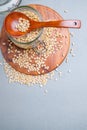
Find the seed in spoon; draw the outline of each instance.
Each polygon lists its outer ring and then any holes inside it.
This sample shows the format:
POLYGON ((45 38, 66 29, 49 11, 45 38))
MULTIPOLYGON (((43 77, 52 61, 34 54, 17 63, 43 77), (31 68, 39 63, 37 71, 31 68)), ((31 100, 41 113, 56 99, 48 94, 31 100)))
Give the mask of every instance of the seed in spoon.
POLYGON ((29 20, 23 19, 25 18, 20 17, 18 20, 18 25, 17 23, 16 28, 18 31, 25 32, 27 31, 30 25, 29 20))

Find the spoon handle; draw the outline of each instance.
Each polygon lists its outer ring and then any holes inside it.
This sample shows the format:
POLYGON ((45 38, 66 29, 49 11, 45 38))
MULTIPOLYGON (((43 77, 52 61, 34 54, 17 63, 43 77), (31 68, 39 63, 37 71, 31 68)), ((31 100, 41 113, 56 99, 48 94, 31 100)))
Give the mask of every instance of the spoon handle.
POLYGON ((81 26, 81 21, 79 20, 60 20, 58 21, 53 21, 41 22, 41 25, 39 22, 39 26, 44 27, 53 27, 66 28, 80 28, 81 26))

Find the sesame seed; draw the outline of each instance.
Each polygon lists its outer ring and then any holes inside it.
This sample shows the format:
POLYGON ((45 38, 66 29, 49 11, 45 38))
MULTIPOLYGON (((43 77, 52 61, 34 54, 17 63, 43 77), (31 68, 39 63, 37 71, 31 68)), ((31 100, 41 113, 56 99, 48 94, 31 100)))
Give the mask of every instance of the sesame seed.
POLYGON ((68 73, 71 73, 71 69, 70 70, 69 68, 68 73))
POLYGON ((64 13, 68 13, 68 10, 64 10, 64 13))
POLYGON ((62 57, 65 57, 65 54, 63 52, 62 57))
POLYGON ((60 40, 59 43, 63 43, 64 42, 60 40))
POLYGON ((18 31, 25 32, 27 31, 30 25, 29 20, 27 20, 23 18, 20 17, 18 21, 18 25, 17 23, 16 28, 18 31))
POLYGON ((41 87, 45 85, 46 85, 47 81, 47 79, 51 78, 50 77, 50 74, 39 75, 37 76, 28 75, 21 73, 17 71, 13 68, 4 60, 4 66, 5 74, 6 72, 8 79, 9 77, 9 83, 16 82, 20 83, 21 84, 25 84, 29 86, 31 86, 35 84, 39 84, 40 86, 41 87))
POLYGON ((69 60, 68 57, 66 57, 65 61, 67 64, 69 60))
POLYGON ((59 64, 57 64, 57 67, 59 67, 59 64))
POLYGON ((72 53, 72 57, 75 57, 77 55, 73 54, 72 53))
POLYGON ((71 55, 73 51, 73 50, 71 47, 70 52, 71 55))
POLYGON ((44 91, 44 94, 47 94, 48 92, 48 90, 46 88, 44 91))
POLYGON ((72 46, 76 45, 75 44, 75 42, 72 42, 72 46))
POLYGON ((72 32, 70 32, 71 37, 75 36, 74 35, 74 33, 72 32))

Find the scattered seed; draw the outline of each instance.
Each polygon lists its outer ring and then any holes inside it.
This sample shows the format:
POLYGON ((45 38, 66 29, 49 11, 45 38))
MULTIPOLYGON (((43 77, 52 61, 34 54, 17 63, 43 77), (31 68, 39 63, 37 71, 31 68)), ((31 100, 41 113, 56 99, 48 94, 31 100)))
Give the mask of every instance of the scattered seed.
POLYGON ((68 61, 68 57, 66 57, 65 62, 68 63, 69 59, 68 61))
POLYGON ((72 57, 75 57, 75 54, 72 54, 72 57))
POLYGON ((76 45, 75 44, 75 42, 72 42, 72 46, 76 45))
POLYGON ((59 43, 63 43, 64 42, 60 40, 59 43))
POLYGON ((57 64, 57 67, 59 67, 59 64, 57 64))
POLYGON ((17 82, 21 84, 25 84, 29 86, 31 86, 35 84, 39 84, 40 86, 41 87, 45 85, 46 85, 47 81, 48 78, 49 80, 50 74, 41 75, 35 76, 28 75, 21 73, 17 71, 13 68, 5 61, 4 62, 4 69, 6 74, 9 79, 9 83, 13 82, 17 82))
POLYGON ((64 13, 68 13, 68 10, 64 10, 64 13))
MULTIPOLYGON (((53 33, 55 29, 56 32, 56 29, 52 28, 48 28, 44 29, 44 32, 41 37, 41 41, 43 41, 43 42, 45 45, 45 49, 46 49, 45 53, 40 53, 38 56, 37 53, 39 48, 37 46, 37 48, 33 50, 34 49, 26 49, 22 52, 19 51, 19 48, 18 48, 14 50, 15 52, 16 54, 17 52, 17 57, 15 54, 14 57, 12 59, 13 63, 16 63, 21 67, 19 68, 23 67, 27 69, 29 71, 27 72, 33 71, 37 71, 38 74, 40 74, 40 69, 44 67, 44 69, 49 70, 49 66, 45 65, 45 60, 46 62, 47 57, 49 57, 49 55, 55 53, 54 48, 54 47, 57 48, 56 46, 59 46, 57 47, 62 48, 63 46, 62 44, 60 45, 57 40, 55 41, 57 42, 54 42, 54 38, 55 40, 56 38, 56 35, 59 35, 59 34, 56 34, 52 36, 51 35, 52 35, 52 31, 53 33), (34 63, 33 61, 34 58, 34 63), (49 35, 47 35, 48 33, 49 35), (53 37, 51 38, 49 37, 53 37)), ((9 41, 9 44, 8 53, 12 53, 11 45, 12 43, 10 44, 11 41, 9 41)), ((57 67, 59 66, 57 63, 57 67)), ((62 34, 60 34, 60 35, 62 36, 62 34)), ((41 72, 44 73, 44 72, 45 71, 41 72)), ((40 41, 38 41, 39 42, 40 44, 40 41)))
POLYGON ((71 37, 75 36, 74 35, 74 33, 72 32, 70 32, 71 37))
POLYGON ((71 73, 71 70, 69 68, 68 73, 71 73))
POLYGON ((62 57, 65 57, 65 54, 63 52, 62 57))
POLYGON ((70 52, 71 55, 73 53, 73 49, 71 47, 70 52))
POLYGON ((46 88, 44 91, 44 94, 47 94, 48 92, 48 90, 46 88))

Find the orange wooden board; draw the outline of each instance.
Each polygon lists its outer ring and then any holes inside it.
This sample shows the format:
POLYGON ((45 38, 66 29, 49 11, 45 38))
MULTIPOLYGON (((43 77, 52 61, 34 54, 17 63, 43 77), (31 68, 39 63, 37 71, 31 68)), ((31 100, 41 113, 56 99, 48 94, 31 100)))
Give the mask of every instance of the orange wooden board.
MULTIPOLYGON (((68 53, 70 44, 70 34, 68 29, 66 28, 56 29, 56 32, 55 33, 60 33, 61 35, 59 39, 58 38, 58 42, 57 45, 54 50, 54 53, 51 53, 46 59, 44 64, 50 68, 46 69, 43 67, 40 68, 39 73, 36 71, 30 71, 25 67, 20 67, 19 64, 13 62, 12 57, 13 59, 14 55, 19 55, 17 54, 16 54, 14 50, 16 50, 16 49, 20 51, 21 51, 21 53, 25 50, 20 48, 19 48, 13 44, 12 43, 13 48, 12 46, 13 53, 8 54, 9 45, 8 38, 5 32, 4 26, 3 25, 1 33, 1 37, 0 41, 1 49, 3 55, 6 61, 16 70, 22 73, 28 74, 31 75, 35 75, 44 74, 50 72, 58 67, 58 65, 60 65, 64 60, 68 53), (62 44, 62 47, 61 49, 56 49, 56 48, 59 45, 62 44), (5 45, 2 44, 5 43, 5 45), (61 42, 62 39, 62 43, 61 42)), ((31 6, 38 10, 41 14, 43 18, 43 20, 59 20, 63 19, 56 11, 46 6, 36 4, 32 4, 29 6, 31 6)), ((42 56, 35 54, 37 55, 33 55, 36 57, 40 57, 42 56)), ((52 32, 52 36, 55 35, 54 32, 52 32)), ((28 56, 31 57, 31 55, 28 56)), ((54 42, 55 44, 55 39, 54 42)))

